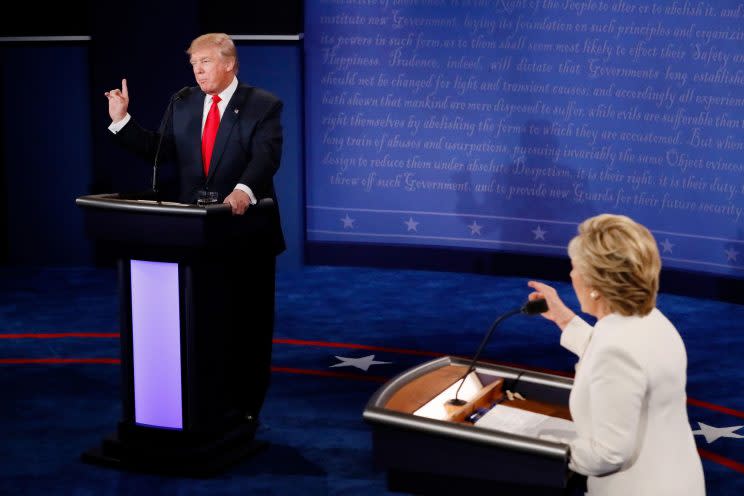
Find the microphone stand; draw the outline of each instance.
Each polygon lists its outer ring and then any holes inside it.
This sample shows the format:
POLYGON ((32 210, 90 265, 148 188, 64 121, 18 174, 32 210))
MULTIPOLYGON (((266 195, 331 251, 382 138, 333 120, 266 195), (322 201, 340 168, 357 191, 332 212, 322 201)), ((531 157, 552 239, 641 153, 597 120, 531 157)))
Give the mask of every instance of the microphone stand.
POLYGON ((548 308, 547 304, 543 298, 526 302, 522 307, 511 310, 501 315, 493 322, 470 362, 466 371, 461 378, 461 382, 456 391, 454 398, 447 401, 447 405, 458 406, 466 405, 466 401, 459 399, 458 396, 467 376, 475 370, 475 364, 495 329, 502 321, 511 316, 521 313, 529 315, 533 315, 546 312, 548 308))
POLYGON ((152 189, 156 201, 160 202, 159 195, 159 159, 165 132, 169 121, 172 126, 173 107, 174 103, 185 95, 189 89, 189 87, 184 87, 171 97, 171 98, 161 121, 158 132, 158 140, 153 163, 152 184, 152 189))

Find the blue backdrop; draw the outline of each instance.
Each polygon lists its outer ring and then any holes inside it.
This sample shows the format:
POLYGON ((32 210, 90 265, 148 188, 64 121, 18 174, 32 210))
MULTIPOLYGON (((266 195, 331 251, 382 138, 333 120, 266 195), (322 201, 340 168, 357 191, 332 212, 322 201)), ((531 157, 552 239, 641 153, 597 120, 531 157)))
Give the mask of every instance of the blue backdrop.
POLYGON ((552 255, 563 254, 581 219, 602 212, 624 213, 647 225, 656 235, 665 266, 743 277, 744 139, 741 135, 744 101, 744 32, 741 28, 744 6, 735 1, 654 3, 650 1, 458 0, 313 0, 306 2, 307 185, 307 236, 309 240, 480 248, 552 255))

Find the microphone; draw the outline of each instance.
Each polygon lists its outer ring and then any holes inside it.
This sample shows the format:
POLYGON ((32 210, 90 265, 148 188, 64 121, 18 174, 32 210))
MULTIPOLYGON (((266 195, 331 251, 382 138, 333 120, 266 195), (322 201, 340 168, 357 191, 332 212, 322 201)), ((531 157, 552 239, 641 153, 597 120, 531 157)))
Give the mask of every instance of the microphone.
POLYGON ((545 299, 541 298, 528 301, 520 308, 520 312, 527 315, 536 315, 541 314, 547 312, 549 308, 545 299))
POLYGON ((171 98, 161 121, 158 132, 159 136, 153 163, 152 186, 152 190, 156 195, 156 200, 159 190, 159 179, 158 175, 159 159, 164 134, 168 123, 172 121, 172 114, 174 102, 182 98, 187 94, 190 89, 188 86, 183 88, 173 95, 171 98))
POLYGON ((527 315, 535 315, 547 312, 549 308, 545 299, 541 299, 529 300, 520 307, 509 311, 501 315, 493 322, 469 364, 466 371, 459 380, 462 381, 456 390, 455 397, 447 401, 447 404, 454 406, 463 406, 466 402, 458 398, 459 392, 463 385, 467 376, 475 369, 475 363, 489 340, 493 332, 500 322, 511 316, 521 313, 527 315))

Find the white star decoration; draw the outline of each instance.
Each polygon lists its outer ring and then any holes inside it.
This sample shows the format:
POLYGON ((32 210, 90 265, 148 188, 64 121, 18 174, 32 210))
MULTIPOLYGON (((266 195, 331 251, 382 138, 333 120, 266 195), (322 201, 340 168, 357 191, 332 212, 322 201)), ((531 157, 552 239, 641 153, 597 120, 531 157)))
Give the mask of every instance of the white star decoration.
POLYGON ((537 228, 531 231, 534 235, 534 240, 545 240, 545 237, 544 237, 547 232, 548 231, 543 230, 539 224, 537 228))
POLYGON ((663 249, 663 253, 673 253, 672 249, 675 245, 670 242, 666 237, 661 244, 661 245, 663 249))
POLYGON ((331 368, 336 367, 355 367, 360 369, 366 372, 371 365, 384 364, 388 364, 392 362, 374 361, 375 355, 369 355, 364 357, 358 358, 353 358, 337 356, 334 357, 342 362, 331 366, 331 368))
POLYGON ((734 432, 743 427, 744 425, 728 427, 720 427, 718 428, 710 426, 701 422, 698 422, 700 429, 692 432, 695 434, 704 436, 708 444, 710 444, 722 437, 727 438, 744 438, 744 435, 735 434, 734 432))
POLYGON ((355 219, 349 217, 348 213, 347 213, 344 218, 340 219, 343 224, 343 229, 349 228, 353 229, 354 225, 355 219))
POLYGON ((471 236, 477 234, 479 237, 481 234, 481 230, 483 226, 476 223, 478 222, 474 220, 472 224, 468 225, 468 227, 470 231, 471 236))
POLYGON ((407 225, 407 232, 412 231, 418 232, 417 231, 417 227, 419 223, 418 221, 414 221, 411 216, 410 218, 409 216, 409 220, 403 222, 407 225))
POLYGON ((727 261, 737 261, 737 257, 739 253, 740 252, 736 251, 733 247, 728 249, 724 250, 726 254, 727 258, 727 261))

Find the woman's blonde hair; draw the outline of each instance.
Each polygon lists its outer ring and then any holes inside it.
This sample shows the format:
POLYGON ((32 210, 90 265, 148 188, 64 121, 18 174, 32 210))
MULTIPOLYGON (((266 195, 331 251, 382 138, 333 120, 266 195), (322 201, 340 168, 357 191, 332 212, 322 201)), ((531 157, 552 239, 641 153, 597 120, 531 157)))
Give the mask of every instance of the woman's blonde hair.
POLYGON ((656 296, 658 291, 661 262, 656 241, 648 229, 623 215, 601 214, 584 221, 578 228, 578 235, 571 240, 568 247, 568 253, 575 268, 583 278, 586 284, 599 292, 607 302, 611 311, 627 316, 636 315, 645 316, 656 306, 656 296))
POLYGON ((221 55, 226 58, 233 58, 235 62, 234 67, 234 72, 237 76, 239 64, 239 62, 237 55, 237 51, 233 41, 226 33, 207 33, 196 38, 192 41, 186 52, 190 56, 194 50, 210 47, 217 47, 221 55))

